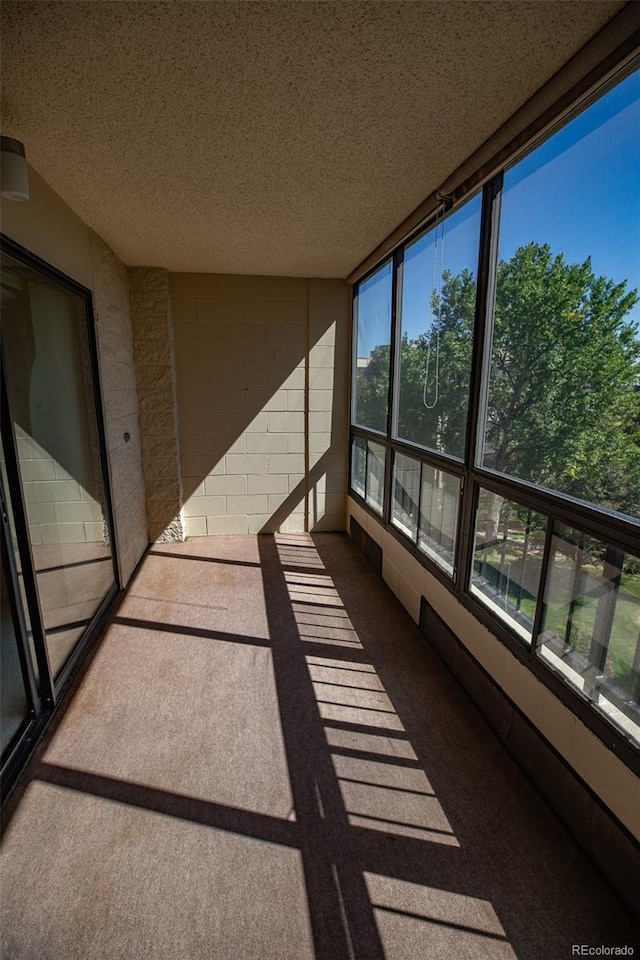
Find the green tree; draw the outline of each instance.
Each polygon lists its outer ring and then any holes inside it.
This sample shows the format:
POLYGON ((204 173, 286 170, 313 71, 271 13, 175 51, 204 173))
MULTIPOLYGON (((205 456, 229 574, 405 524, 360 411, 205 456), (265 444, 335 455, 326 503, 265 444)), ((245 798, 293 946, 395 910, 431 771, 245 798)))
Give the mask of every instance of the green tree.
MULTIPOLYGON (((637 327, 627 317, 638 300, 637 292, 593 272, 590 258, 581 264, 571 264, 545 244, 530 243, 519 248, 510 260, 498 263, 490 375, 485 424, 484 462, 487 467, 640 517, 640 344, 637 327)), ((431 309, 439 318, 439 339, 433 329, 410 341, 405 334, 401 344, 399 436, 462 458, 464 452, 476 294, 475 277, 466 269, 457 275, 444 272, 440 298, 432 297, 431 309)), ((358 380, 359 421, 385 429, 389 347, 378 347, 358 380)))

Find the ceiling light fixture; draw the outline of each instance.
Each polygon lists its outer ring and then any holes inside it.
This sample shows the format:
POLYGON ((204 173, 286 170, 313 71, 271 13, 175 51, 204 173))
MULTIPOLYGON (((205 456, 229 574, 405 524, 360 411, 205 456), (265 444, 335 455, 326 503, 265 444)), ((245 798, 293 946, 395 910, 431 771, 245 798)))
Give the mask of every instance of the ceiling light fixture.
POLYGON ((28 172, 24 146, 19 140, 9 137, 1 136, 1 159, 0 184, 2 196, 10 200, 23 201, 29 200, 29 189, 28 172))

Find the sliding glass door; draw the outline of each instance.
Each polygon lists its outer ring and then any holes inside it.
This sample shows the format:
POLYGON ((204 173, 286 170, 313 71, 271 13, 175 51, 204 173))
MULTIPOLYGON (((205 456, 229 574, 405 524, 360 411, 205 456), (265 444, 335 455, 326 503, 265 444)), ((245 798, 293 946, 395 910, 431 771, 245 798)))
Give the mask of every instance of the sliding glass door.
POLYGON ((117 590, 113 530, 109 508, 104 441, 100 420, 97 369, 89 293, 12 245, 4 241, 1 266, 2 294, 3 415, 2 434, 4 488, 14 508, 3 529, 3 658, 2 662, 3 715, 2 745, 3 749, 23 722, 18 719, 29 710, 29 684, 25 674, 25 656, 31 661, 37 701, 48 681, 54 696, 65 682, 93 625, 117 590), (23 656, 14 652, 22 649, 16 630, 25 634, 23 656), (25 689, 20 693, 20 675, 25 689))

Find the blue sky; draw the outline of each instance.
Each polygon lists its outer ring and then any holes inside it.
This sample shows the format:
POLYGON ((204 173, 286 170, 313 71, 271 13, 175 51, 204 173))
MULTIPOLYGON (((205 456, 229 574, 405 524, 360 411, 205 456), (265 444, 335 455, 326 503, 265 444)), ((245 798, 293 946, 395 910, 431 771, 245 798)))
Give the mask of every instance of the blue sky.
MULTIPOLYGON (((505 173, 498 256, 508 259, 520 245, 533 241, 550 245, 553 253, 563 253, 567 262, 582 262, 590 255, 594 272, 618 281, 627 280, 627 289, 640 287, 640 73, 638 69, 505 173)), ((431 291, 434 254, 434 235, 432 231, 406 249, 403 300, 403 327, 412 339, 425 330, 431 321, 428 308, 431 291)), ((444 267, 457 274, 464 266, 476 271, 479 231, 480 197, 475 196, 445 221, 444 267)), ((368 319, 359 336, 358 356, 367 356, 374 345, 388 341, 391 271, 388 265, 361 286, 359 313, 368 319)), ((640 304, 629 317, 640 323, 640 304)), ((439 266, 440 250, 435 260, 439 266)))

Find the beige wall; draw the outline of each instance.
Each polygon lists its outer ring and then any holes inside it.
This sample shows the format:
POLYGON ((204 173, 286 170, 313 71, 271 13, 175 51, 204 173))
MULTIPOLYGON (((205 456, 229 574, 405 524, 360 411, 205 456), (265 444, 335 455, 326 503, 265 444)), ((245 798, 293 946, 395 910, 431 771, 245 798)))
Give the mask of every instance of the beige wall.
POLYGON ((350 289, 344 281, 286 278, 176 274, 170 276, 174 327, 185 530, 188 536, 280 531, 345 529, 347 452, 350 289))
MULTIPOLYGON (((99 357, 99 366, 118 552, 118 561, 122 585, 127 583, 148 542, 144 498, 136 384, 133 360, 127 269, 105 243, 86 226, 34 170, 30 169, 31 199, 25 204, 2 199, 1 213, 3 233, 62 272, 92 291, 99 357)), ((50 470, 47 464, 32 465, 29 470, 50 470)), ((39 451, 32 449, 29 460, 47 459, 35 456, 39 451)), ((96 524, 95 518, 87 513, 86 522, 96 524)), ((90 528, 93 535, 98 531, 95 526, 90 528)), ((79 508, 91 512, 91 507, 79 508)))
POLYGON ((486 628, 434 577, 373 517, 349 496, 348 512, 383 549, 383 578, 414 620, 419 622, 420 600, 422 594, 462 643, 513 702, 636 838, 640 839, 640 792, 638 778, 609 750, 486 628))

